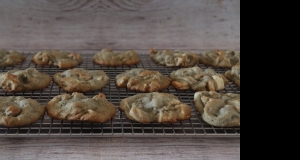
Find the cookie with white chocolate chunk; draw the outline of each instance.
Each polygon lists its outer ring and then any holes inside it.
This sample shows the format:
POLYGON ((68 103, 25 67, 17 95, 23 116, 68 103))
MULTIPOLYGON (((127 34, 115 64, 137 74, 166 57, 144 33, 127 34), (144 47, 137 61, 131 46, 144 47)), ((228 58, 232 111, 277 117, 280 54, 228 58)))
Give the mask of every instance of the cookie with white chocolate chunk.
POLYGON ((134 69, 128 70, 116 76, 116 85, 121 88, 127 88, 131 90, 135 90, 143 92, 154 92, 162 90, 168 88, 170 84, 171 80, 168 76, 162 75, 160 72, 156 71, 148 70, 140 68, 138 68, 134 69))
POLYGON ((149 123, 154 122, 165 123, 167 122, 174 123, 178 121, 182 121, 191 118, 191 110, 189 105, 180 102, 178 98, 172 94, 166 93, 152 92, 150 93, 140 93, 130 97, 126 98, 121 101, 119 109, 124 112, 129 119, 142 123, 149 123))
POLYGON ((41 90, 49 86, 51 81, 50 76, 44 73, 40 72, 34 68, 29 68, 25 70, 13 70, 3 73, 0 74, 0 88, 8 92, 16 92, 32 90, 41 90))
POLYGON ((133 50, 129 50, 124 52, 115 52, 111 49, 104 49, 100 52, 96 53, 93 58, 93 61, 98 64, 105 66, 117 66, 128 65, 132 65, 136 64, 140 62, 140 58, 139 58, 137 53, 133 50))
POLYGON ((0 67, 14 66, 19 63, 23 62, 26 58, 25 56, 20 53, 16 51, 9 51, 2 49, 0 49, 0 67))
POLYGON ((238 86, 239 88, 240 86, 240 62, 239 62, 231 68, 231 70, 226 71, 224 75, 225 75, 226 78, 234 82, 234 84, 238 86))
POLYGON ((72 68, 82 63, 83 61, 82 56, 77 53, 64 51, 58 50, 43 50, 45 51, 41 51, 34 55, 31 61, 36 64, 39 65, 43 66, 48 65, 53 66, 57 66, 62 69, 67 69, 72 68))
POLYGON ((197 63, 198 65, 198 56, 196 53, 190 52, 185 52, 176 50, 176 51, 165 50, 161 51, 157 51, 153 49, 151 49, 150 52, 150 56, 156 63, 170 67, 176 66, 181 67, 191 67, 196 65, 197 63))
POLYGON ((226 84, 228 84, 228 80, 224 75, 216 73, 212 68, 203 69, 197 66, 196 67, 186 68, 179 69, 171 73, 170 77, 172 81, 171 85, 176 88, 180 90, 188 90, 201 91, 210 90, 215 91, 224 89, 226 84))
POLYGON ((194 94, 194 99, 195 107, 200 114, 203 120, 209 124, 219 127, 239 127, 240 125, 240 94, 228 93, 220 93, 213 91, 199 91, 194 94))
POLYGON ((56 96, 46 104, 46 111, 48 115, 54 119, 63 120, 69 120, 85 122, 98 122, 100 123, 105 122, 109 120, 116 115, 116 108, 112 103, 108 102, 104 94, 100 93, 100 94, 93 97, 94 98, 89 98, 85 96, 81 93, 74 92, 72 95, 68 94, 64 94, 56 96))
POLYGON ((211 51, 206 51, 201 53, 199 57, 199 63, 211 66, 219 67, 230 68, 237 64, 240 60, 240 52, 231 50, 209 50, 211 51))
POLYGON ((10 96, 2 97, 1 95, 0 100, 0 125, 1 125, 9 127, 17 127, 29 124, 34 122, 41 118, 44 114, 45 110, 46 109, 35 100, 31 99, 27 99, 21 96, 10 96))
POLYGON ((109 78, 104 71, 98 70, 86 70, 82 68, 73 68, 75 69, 70 69, 62 72, 56 73, 53 77, 53 81, 58 85, 64 89, 65 91, 72 92, 86 92, 99 90, 109 83, 109 78))

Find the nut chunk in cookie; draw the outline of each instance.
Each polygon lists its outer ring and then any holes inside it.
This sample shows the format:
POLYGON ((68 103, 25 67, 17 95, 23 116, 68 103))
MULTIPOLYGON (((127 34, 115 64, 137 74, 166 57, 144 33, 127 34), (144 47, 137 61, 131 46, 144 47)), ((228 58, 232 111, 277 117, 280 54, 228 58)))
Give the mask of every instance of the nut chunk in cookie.
POLYGON ((109 78, 106 74, 106 73, 100 70, 86 70, 82 68, 73 68, 75 69, 70 69, 63 72, 56 73, 53 77, 53 81, 58 85, 68 92, 86 92, 99 90, 109 83, 109 78))
POLYGON ((174 67, 172 66, 187 67, 191 67, 196 65, 197 63, 198 65, 198 56, 196 53, 177 51, 172 51, 168 50, 158 51, 151 49, 150 52, 150 56, 156 63, 167 66, 174 67))
POLYGON ((107 101, 105 95, 101 93, 100 94, 93 97, 94 98, 89 98, 85 96, 81 93, 74 92, 71 96, 70 94, 65 94, 59 95, 55 97, 46 104, 46 111, 48 115, 54 119, 63 120, 69 120, 87 122, 98 122, 100 123, 105 122, 109 120, 115 116, 116 112, 116 107, 111 103, 107 101))
POLYGON ((201 92, 196 92, 194 95, 194 100, 195 106, 197 110, 200 114, 203 120, 209 124, 218 127, 239 127, 240 125, 240 94, 228 93, 220 93, 213 91, 199 91, 201 92))
POLYGON ((182 121, 190 118, 191 114, 191 110, 189 105, 180 102, 178 98, 172 94, 155 92, 150 93, 140 93, 130 97, 126 98, 121 101, 119 109, 124 112, 129 119, 142 123, 146 123, 157 122, 161 123, 166 122, 174 123, 178 121, 182 121))
POLYGON ((45 108, 35 100, 31 99, 27 99, 21 96, 10 96, 2 97, 1 95, 0 100, 0 125, 1 125, 9 127, 17 127, 29 124, 34 122, 41 118, 44 114, 45 110, 45 108))
POLYGON ((41 51, 34 55, 32 59, 32 62, 38 65, 45 66, 43 65, 57 66, 62 69, 65 69, 72 68, 82 63, 83 61, 82 57, 78 53, 62 51, 58 50, 44 50, 46 51, 41 51))
POLYGON ((212 50, 210 51, 206 51, 200 54, 199 58, 199 62, 202 64, 218 67, 230 68, 232 67, 240 61, 240 52, 235 51, 231 50, 212 50))
POLYGON ((163 75, 157 71, 146 70, 141 68, 135 68, 137 69, 128 70, 116 76, 116 85, 121 88, 127 88, 131 90, 134 90, 144 92, 154 92, 162 90, 168 88, 171 82, 170 78, 164 75, 163 75))
POLYGON ((34 68, 29 68, 25 70, 12 70, 5 73, 1 73, 0 76, 0 88, 8 92, 16 92, 32 90, 41 90, 49 86, 51 81, 50 76, 44 73, 38 71, 34 68))
POLYGON ((171 85, 176 88, 180 90, 185 90, 204 91, 206 90, 211 91, 215 91, 224 89, 227 84, 229 83, 227 78, 222 74, 220 74, 216 73, 213 69, 209 68, 207 69, 203 69, 197 66, 196 67, 186 68, 179 69, 171 73, 170 77, 172 81, 171 85))
POLYGON ((131 50, 124 52, 113 52, 113 50, 109 49, 104 49, 100 52, 98 52, 95 56, 94 54, 93 61, 96 63, 105 66, 117 66, 128 65, 132 65, 136 64, 140 62, 140 58, 139 58, 137 53, 133 50, 131 50))
POLYGON ((14 66, 15 65, 22 62, 26 59, 26 57, 20 53, 16 51, 8 51, 1 49, 0 50, 0 67, 14 66))
POLYGON ((231 70, 225 72, 225 77, 230 80, 234 82, 234 84, 238 86, 239 88, 240 86, 240 62, 237 63, 237 64, 233 66, 231 70))

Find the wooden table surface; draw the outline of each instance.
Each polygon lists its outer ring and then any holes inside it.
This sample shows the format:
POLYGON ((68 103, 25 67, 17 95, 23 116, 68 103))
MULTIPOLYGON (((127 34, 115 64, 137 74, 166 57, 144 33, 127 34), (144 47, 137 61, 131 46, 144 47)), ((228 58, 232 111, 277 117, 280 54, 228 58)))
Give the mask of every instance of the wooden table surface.
POLYGON ((99 49, 108 47, 115 49, 147 49, 151 48, 162 49, 240 49, 240 0, 33 0, 0 0, 0 47, 4 48, 25 49, 99 49))
MULTIPOLYGON (((240 49, 240 0, 234 0, 33 0, 0 0, 0 48, 21 50, 26 49, 53 49, 76 50, 99 50, 103 48, 124 49, 199 49, 203 50, 210 49, 240 49)), ((240 138, 188 137, 181 137, 143 138, 139 137, 127 138, 59 138, 51 137, 11 138, 1 137, 0 142, 3 146, 0 147, 1 159, 100 159, 178 159, 233 160, 240 159, 240 138)))
POLYGON ((224 160, 233 160, 240 159, 240 138, 174 138, 169 138, 8 138, 0 139, 2 146, 0 149, 1 159, 27 159, 31 160, 38 159, 68 159, 72 160, 79 159, 151 159, 155 160, 162 159, 182 159, 189 160, 187 159, 224 160))

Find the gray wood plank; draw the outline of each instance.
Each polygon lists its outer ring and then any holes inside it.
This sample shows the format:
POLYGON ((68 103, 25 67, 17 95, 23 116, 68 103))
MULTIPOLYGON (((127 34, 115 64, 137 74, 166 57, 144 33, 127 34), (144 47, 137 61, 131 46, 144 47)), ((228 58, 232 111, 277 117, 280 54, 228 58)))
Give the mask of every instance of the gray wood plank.
POLYGON ((151 48, 164 49, 240 49, 240 0, 141 0, 115 0, 111 1, 103 0, 25 0, 0 0, 0 48, 11 49, 97 49, 105 48, 122 49, 147 49, 151 48))
POLYGON ((154 159, 183 159, 187 160, 191 159, 220 160, 240 160, 240 138, 170 138, 8 138, 0 139, 2 146, 0 149, 1 159, 26 159, 30 160, 37 159, 73 159, 71 160, 80 159, 154 159))

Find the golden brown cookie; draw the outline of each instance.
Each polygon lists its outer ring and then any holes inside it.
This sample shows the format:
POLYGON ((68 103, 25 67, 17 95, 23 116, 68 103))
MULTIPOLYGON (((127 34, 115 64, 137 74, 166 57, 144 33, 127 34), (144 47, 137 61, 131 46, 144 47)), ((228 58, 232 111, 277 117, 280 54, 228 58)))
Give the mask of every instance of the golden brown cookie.
POLYGON ((73 68, 75 69, 70 69, 63 72, 57 73, 53 76, 53 81, 58 85, 64 89, 65 91, 72 92, 86 92, 99 90, 109 83, 109 78, 106 74, 106 73, 100 70, 86 70, 82 68, 73 68))
POLYGON ((20 53, 16 51, 8 51, 1 49, 0 50, 0 67, 14 66, 15 65, 22 62, 26 59, 26 57, 20 53))
POLYGON ((129 119, 142 123, 158 122, 161 123, 167 122, 174 123, 178 121, 182 121, 190 118, 191 114, 191 110, 189 106, 179 101, 177 97, 172 94, 155 92, 150 93, 142 93, 126 98, 121 101, 119 109, 124 112, 129 119))
POLYGON ((29 68, 25 70, 12 70, 5 73, 1 73, 0 76, 0 88, 8 92, 16 92, 32 90, 41 90, 49 86, 51 81, 50 76, 44 73, 38 71, 34 68, 29 68))
POLYGON ((124 52, 113 52, 113 50, 109 49, 103 49, 102 51, 97 53, 98 54, 94 55, 93 60, 95 63, 105 66, 115 66, 128 65, 132 65, 136 64, 140 62, 140 58, 139 58, 137 53, 133 50, 131 50, 124 52))
POLYGON ((47 103, 46 107, 46 111, 48 115, 54 119, 63 120, 69 120, 87 122, 97 122, 102 123, 107 121, 114 117, 116 113, 116 107, 111 103, 107 101, 104 94, 100 93, 100 94, 93 97, 94 98, 89 98, 85 96, 81 93, 74 92, 72 95, 68 94, 65 94, 59 95, 55 97, 47 103))
POLYGON ((34 55, 32 59, 32 62, 38 65, 45 66, 43 65, 57 66, 62 69, 67 69, 72 68, 82 63, 83 61, 82 57, 77 53, 71 52, 62 51, 58 50, 44 50, 46 51, 41 51, 34 55))
POLYGON ((209 124, 214 126, 221 127, 239 127, 240 125, 240 94, 228 93, 220 93, 213 91, 199 91, 201 92, 196 92, 194 95, 194 100, 195 106, 197 110, 200 114, 203 120, 209 124))
POLYGON ((164 75, 163 75, 157 71, 153 71, 140 68, 138 68, 134 69, 128 70, 116 76, 116 85, 121 88, 127 88, 131 90, 135 90, 143 92, 154 92, 162 90, 168 88, 170 84, 171 80, 170 78, 164 75))
POLYGON ((203 69, 197 66, 196 67, 184 68, 176 70, 171 73, 170 77, 172 81, 171 85, 176 88, 180 90, 188 90, 201 91, 210 90, 215 91, 224 89, 227 84, 228 84, 228 80, 223 74, 219 74, 214 71, 214 70, 210 68, 206 69, 203 69))
POLYGON ((41 118, 44 114, 45 110, 46 109, 35 100, 31 99, 25 99, 24 97, 20 96, 10 96, 4 97, 0 96, 0 125, 6 126, 9 127, 17 127, 29 124, 34 122, 41 118))
POLYGON ((189 52, 175 51, 165 50, 161 51, 157 51, 153 49, 151 49, 150 52, 150 56, 156 63, 167 66, 171 67, 175 66, 184 67, 188 67, 195 66, 197 63, 198 65, 198 55, 195 53, 189 52))
POLYGON ((199 62, 202 64, 218 67, 230 68, 232 67, 240 61, 240 52, 235 51, 231 50, 212 50, 210 51, 206 51, 200 54, 199 58, 199 62))
POLYGON ((239 88, 240 86, 240 62, 237 63, 237 64, 233 66, 231 70, 225 72, 225 77, 230 80, 234 82, 234 84, 236 84, 239 88))

